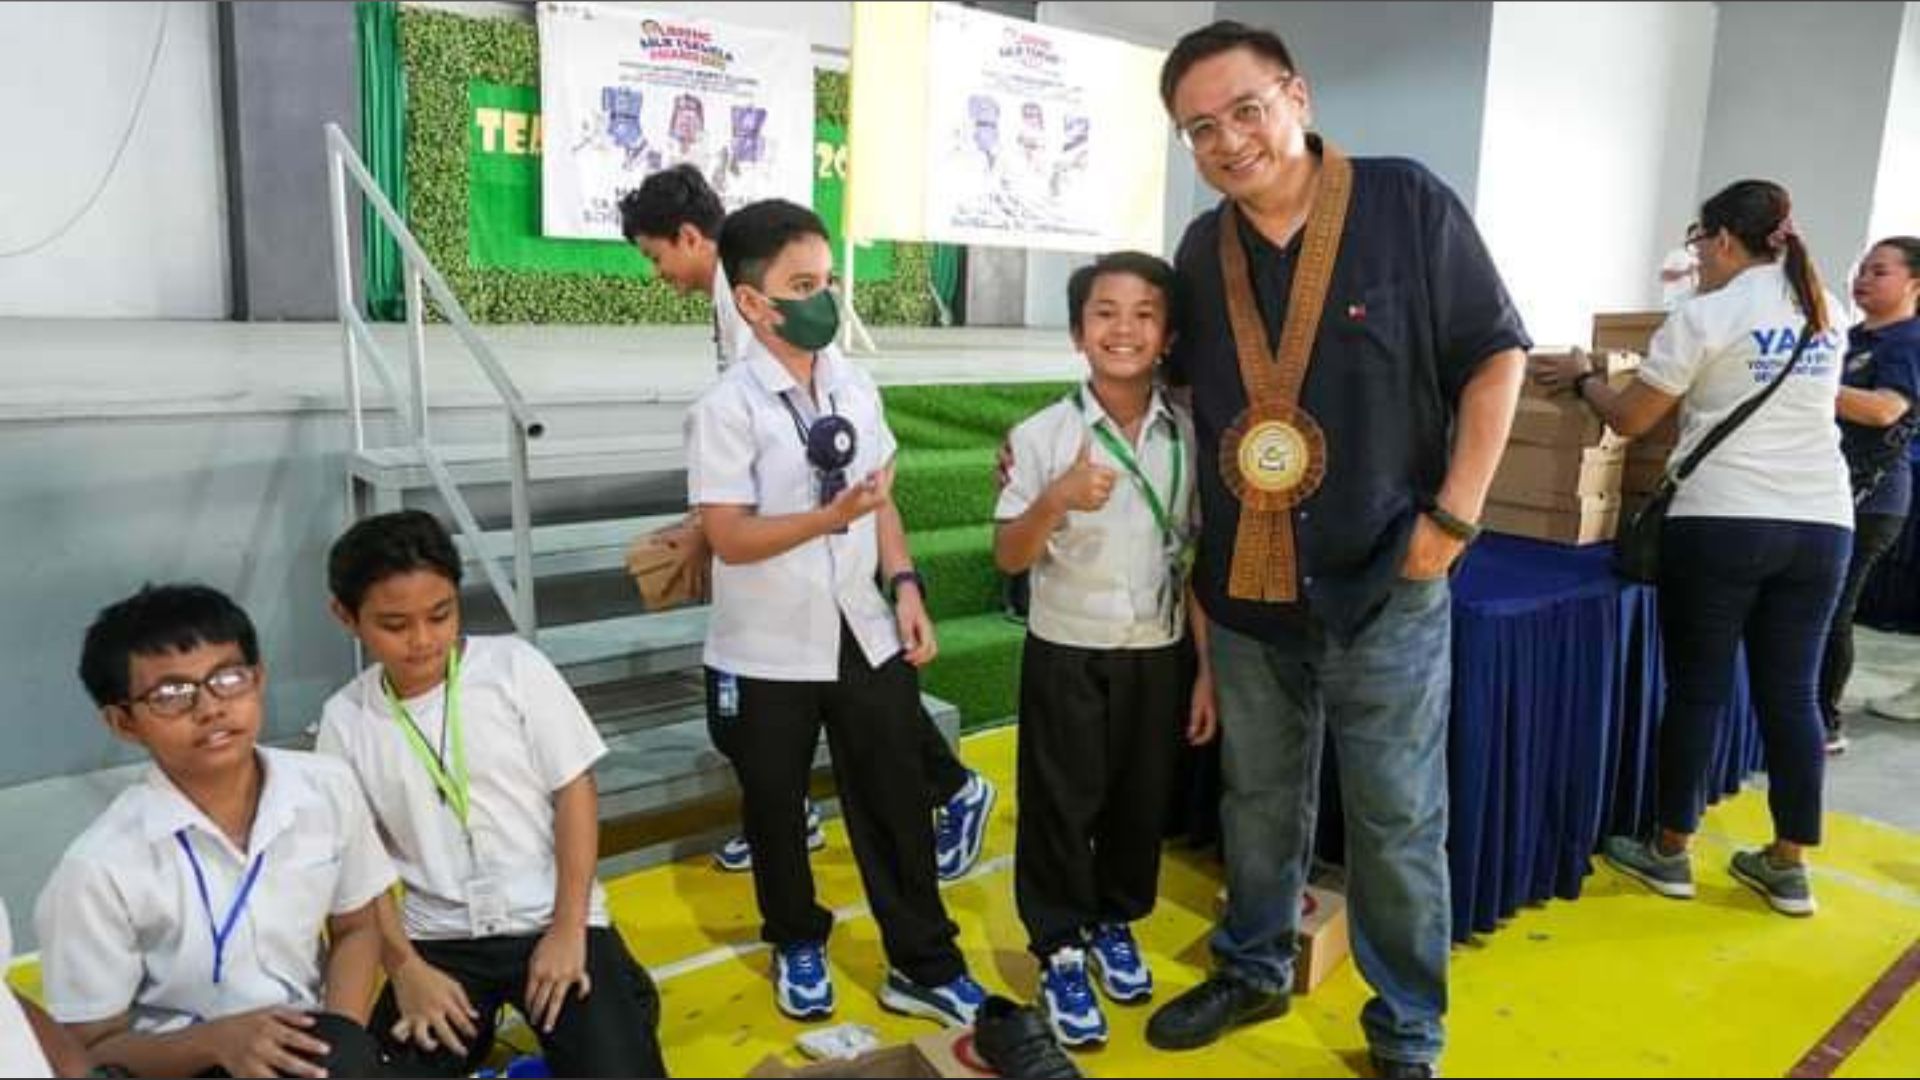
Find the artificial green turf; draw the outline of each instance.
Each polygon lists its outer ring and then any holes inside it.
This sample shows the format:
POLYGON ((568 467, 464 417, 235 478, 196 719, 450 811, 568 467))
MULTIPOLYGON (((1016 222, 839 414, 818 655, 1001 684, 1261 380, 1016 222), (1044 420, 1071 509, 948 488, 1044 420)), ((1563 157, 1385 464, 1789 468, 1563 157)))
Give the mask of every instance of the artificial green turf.
POLYGON ((922 675, 925 690, 956 705, 968 730, 1003 721, 1016 711, 1020 649, 1025 629, 1000 613, 1003 580, 992 562, 992 515, 998 492, 993 475, 995 454, 1008 429, 1070 391, 1071 383, 1038 383, 894 386, 883 389, 888 422, 900 444, 894 497, 905 521, 916 566, 926 578, 941 653, 922 675))
POLYGON ((996 612, 938 621, 939 656, 921 673, 924 690, 959 707, 964 729, 971 730, 1000 721, 1017 712, 1020 658, 1025 629, 996 612))

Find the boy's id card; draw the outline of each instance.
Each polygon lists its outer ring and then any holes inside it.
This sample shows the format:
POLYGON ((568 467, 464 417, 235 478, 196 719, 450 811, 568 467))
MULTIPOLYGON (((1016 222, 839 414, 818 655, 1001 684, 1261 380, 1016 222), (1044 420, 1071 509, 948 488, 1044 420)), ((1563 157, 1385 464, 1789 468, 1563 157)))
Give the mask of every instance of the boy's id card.
POLYGON ((471 934, 476 938, 494 937, 505 933, 508 922, 508 905, 503 886, 499 879, 486 875, 477 875, 465 881, 466 894, 471 934))

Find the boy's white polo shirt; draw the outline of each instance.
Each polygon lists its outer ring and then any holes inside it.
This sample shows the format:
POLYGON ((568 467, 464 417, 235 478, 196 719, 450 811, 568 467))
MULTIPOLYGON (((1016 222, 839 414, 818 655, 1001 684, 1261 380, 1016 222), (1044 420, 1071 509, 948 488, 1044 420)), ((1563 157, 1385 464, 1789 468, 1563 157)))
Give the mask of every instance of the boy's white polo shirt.
MULTIPOLYGON (((894 615, 875 581, 878 562, 876 516, 870 513, 852 524, 847 533, 815 538, 772 558, 744 566, 713 559, 711 613, 703 660, 708 666, 752 679, 832 683, 839 678, 840 621, 845 618, 871 667, 879 667, 902 649, 894 615)), ((802 434, 781 395, 799 389, 790 372, 755 338, 739 361, 693 406, 688 423, 689 502, 748 506, 763 518, 805 512, 818 507, 815 473, 806 456, 802 434)), ((855 460, 846 471, 850 486, 891 463, 897 449, 872 378, 830 346, 817 353, 813 379, 818 413, 836 413, 852 423, 857 439, 855 460)))
MULTIPOLYGON (((1110 497, 1103 507, 1092 512, 1071 511, 1048 539, 1046 551, 1031 569, 1028 628, 1035 636, 1055 644, 1087 648, 1152 648, 1173 644, 1185 633, 1184 618, 1177 618, 1170 632, 1162 605, 1169 574, 1168 553, 1162 531, 1136 481, 1091 429, 1104 424, 1123 444, 1127 440, 1086 385, 1024 421, 1008 436, 1014 462, 995 510, 996 521, 1006 522, 1022 515, 1057 478, 1071 470, 1083 444, 1090 446, 1090 460, 1117 473, 1110 497)), ((1155 390, 1137 442, 1128 447, 1158 497, 1165 501, 1171 488, 1175 453, 1181 457, 1180 486, 1167 513, 1189 531, 1195 510, 1194 434, 1190 417, 1155 390)))
POLYGON ((64 1023, 97 1022, 130 1011, 134 1030, 162 1034, 201 1021, 276 1005, 315 1011, 324 1003, 322 934, 328 917, 354 912, 390 888, 396 878, 352 773, 338 761, 307 753, 260 749, 265 775, 247 852, 240 851, 157 767, 120 795, 69 847, 38 899, 35 914, 48 1012, 64 1023), (262 868, 222 950, 222 981, 214 983, 215 945, 208 909, 223 922, 255 858, 262 868), (193 867, 178 838, 187 837, 206 881, 207 901, 203 902, 193 867))
MULTIPOLYGON (((407 935, 414 940, 472 939, 466 884, 478 875, 498 881, 507 901, 507 918, 499 936, 538 935, 552 925, 557 881, 553 794, 589 770, 607 751, 592 721, 552 662, 535 647, 514 636, 479 636, 467 638, 460 668, 460 711, 470 783, 471 849, 466 830, 411 747, 385 693, 383 668, 376 663, 331 697, 324 707, 316 749, 345 759, 357 777, 406 888, 403 909, 407 935)), ((429 692, 403 702, 429 747, 440 747, 445 724, 445 681, 429 692)), ((590 889, 589 925, 610 926, 602 885, 596 879, 590 889)))
MULTIPOLYGON (((52 1076, 51 1067, 25 1014, 14 994, 8 988, 0 987, 0 1076, 11 1077, 42 1078, 52 1076)), ((4 901, 0 901, 0 974, 10 967, 12 959, 9 916, 4 901)))

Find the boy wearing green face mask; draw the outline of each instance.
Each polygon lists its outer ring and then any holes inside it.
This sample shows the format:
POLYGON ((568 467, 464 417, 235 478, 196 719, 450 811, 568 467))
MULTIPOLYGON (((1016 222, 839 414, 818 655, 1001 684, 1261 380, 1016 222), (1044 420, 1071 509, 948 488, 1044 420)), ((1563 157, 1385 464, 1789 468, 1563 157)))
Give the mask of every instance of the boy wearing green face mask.
POLYGON ((771 199, 733 212, 719 230, 720 260, 754 340, 689 416, 689 491, 715 555, 712 608, 705 650, 711 737, 738 773, 764 939, 773 946, 776 1005, 797 1020, 830 1016, 836 1002, 825 947, 833 916, 815 900, 802 807, 818 733, 824 726, 852 847, 890 964, 879 998, 888 1009, 967 1026, 985 993, 969 976, 938 891, 920 742, 917 668, 932 659, 937 647, 898 511, 889 500, 895 444, 873 381, 832 347, 839 319, 826 229, 811 210, 771 199), (875 580, 885 579, 895 600, 891 608, 875 580))

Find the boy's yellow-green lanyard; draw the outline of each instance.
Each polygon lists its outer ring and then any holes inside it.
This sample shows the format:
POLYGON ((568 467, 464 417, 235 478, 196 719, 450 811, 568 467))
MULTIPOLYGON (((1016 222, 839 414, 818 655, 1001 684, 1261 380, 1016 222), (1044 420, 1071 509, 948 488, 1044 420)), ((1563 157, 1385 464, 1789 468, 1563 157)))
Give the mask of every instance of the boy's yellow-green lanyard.
POLYGON ((443 802, 451 806, 464 828, 468 825, 470 801, 470 785, 459 706, 459 679, 460 649, 457 643, 449 652, 441 743, 438 754, 429 748, 423 734, 388 679, 382 680, 393 715, 400 726, 409 746, 438 788, 443 802), (451 760, 449 764, 447 744, 451 740, 451 760))
MULTIPOLYGON (((1097 422, 1091 425, 1094 434, 1129 473, 1144 496, 1170 550, 1178 544, 1180 534, 1170 516, 1169 508, 1177 504, 1183 476, 1183 447, 1177 431, 1170 445, 1171 475, 1166 499, 1163 503, 1124 441, 1104 423, 1097 422)), ((1074 396, 1076 403, 1084 412, 1084 399, 1077 389, 1074 396)))

